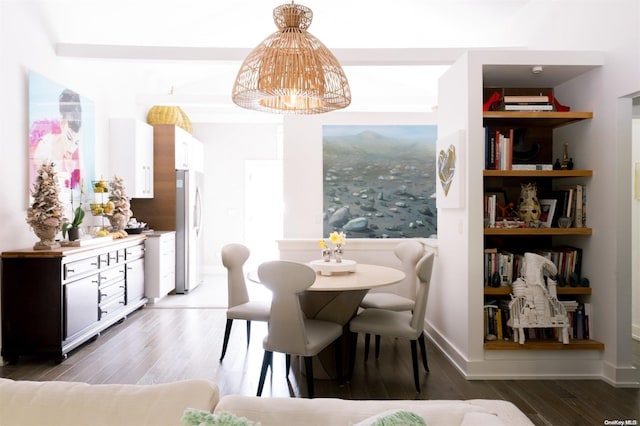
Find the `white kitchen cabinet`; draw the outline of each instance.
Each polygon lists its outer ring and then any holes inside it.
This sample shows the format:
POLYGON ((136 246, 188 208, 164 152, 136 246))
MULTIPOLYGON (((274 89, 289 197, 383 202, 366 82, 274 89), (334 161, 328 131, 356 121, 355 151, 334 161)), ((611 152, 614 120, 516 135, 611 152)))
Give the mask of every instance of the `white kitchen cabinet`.
POLYGON ((193 138, 192 135, 181 128, 176 126, 174 130, 175 132, 174 136, 175 146, 175 170, 186 170, 190 168, 192 157, 191 147, 193 138))
POLYGON ((118 175, 124 179, 128 195, 132 198, 153 198, 154 194, 154 157, 153 126, 136 119, 123 118, 110 120, 110 168, 113 175, 118 175))
POLYGON ((152 304, 157 302, 175 289, 175 232, 171 231, 157 231, 152 233, 147 234, 145 259, 145 296, 147 297, 148 303, 152 304))

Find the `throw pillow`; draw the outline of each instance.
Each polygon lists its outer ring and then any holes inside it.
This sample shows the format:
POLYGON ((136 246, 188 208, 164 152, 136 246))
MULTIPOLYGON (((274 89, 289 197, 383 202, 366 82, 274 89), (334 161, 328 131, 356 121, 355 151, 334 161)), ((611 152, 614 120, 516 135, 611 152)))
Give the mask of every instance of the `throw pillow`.
POLYGON ((220 426, 260 426, 260 423, 253 422, 243 417, 238 417, 230 413, 224 412, 217 414, 213 414, 207 411, 189 408, 188 407, 183 414, 181 421, 184 426, 207 426, 211 425, 220 426))
POLYGON ((412 412, 400 410, 389 410, 366 419, 352 426, 426 426, 426 423, 422 417, 412 412))

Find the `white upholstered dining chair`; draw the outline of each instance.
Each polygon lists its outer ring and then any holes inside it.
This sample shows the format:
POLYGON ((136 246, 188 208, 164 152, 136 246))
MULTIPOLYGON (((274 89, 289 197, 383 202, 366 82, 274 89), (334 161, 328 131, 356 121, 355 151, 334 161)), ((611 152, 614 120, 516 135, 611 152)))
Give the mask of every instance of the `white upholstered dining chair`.
MULTIPOLYGON (((416 275, 416 264, 421 259, 425 252, 423 244, 416 240, 408 240, 400 243, 394 248, 394 253, 401 263, 401 269, 405 274, 405 278, 397 284, 393 285, 394 292, 387 291, 371 292, 367 293, 360 304, 362 308, 369 308, 386 309, 396 311, 413 311, 418 288, 418 279, 416 275)), ((365 334, 365 363, 368 358, 370 338, 370 334, 365 334)), ((376 360, 379 356, 380 344, 380 335, 375 335, 375 354, 376 360)))
POLYGON ((220 358, 220 362, 225 357, 231 330, 234 319, 242 320, 246 320, 247 346, 249 346, 251 330, 251 321, 269 321, 270 304, 266 301, 250 301, 244 275, 243 266, 249 257, 250 251, 246 246, 236 243, 231 243, 222 247, 221 252, 222 262, 227 271, 228 297, 228 308, 226 314, 227 318, 222 351, 220 358))
MULTIPOLYGON (((415 388, 420 393, 420 382, 418 373, 417 344, 419 342, 422 355, 422 360, 425 371, 429 371, 427 362, 424 332, 424 323, 434 259, 434 252, 427 250, 426 254, 419 260, 415 268, 415 273, 419 279, 418 291, 413 311, 396 311, 385 309, 373 308, 365 309, 350 321, 349 328, 351 333, 365 333, 410 340, 415 388)), ((357 335, 351 337, 351 344, 350 355, 351 363, 349 377, 352 377, 355 361, 355 355, 357 340, 357 335)))
POLYGON ((299 294, 313 285, 317 273, 308 265, 296 262, 281 260, 263 262, 258 269, 259 281, 273 292, 268 330, 268 334, 263 341, 264 354, 257 395, 261 396, 268 367, 272 365, 273 352, 286 353, 286 373, 288 377, 290 369, 291 355, 303 356, 304 360, 308 397, 313 399, 314 391, 312 357, 334 342, 336 342, 336 364, 339 380, 342 379, 342 365, 340 342, 343 330, 342 326, 334 322, 310 319, 305 316, 301 308, 299 294))

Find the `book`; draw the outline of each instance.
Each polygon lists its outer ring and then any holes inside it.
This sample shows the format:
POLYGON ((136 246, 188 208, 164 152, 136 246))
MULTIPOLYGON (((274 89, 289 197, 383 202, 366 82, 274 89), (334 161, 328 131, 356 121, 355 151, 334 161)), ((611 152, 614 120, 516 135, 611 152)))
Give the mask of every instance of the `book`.
POLYGON ((484 128, 485 136, 485 170, 487 170, 491 168, 491 146, 490 131, 489 127, 485 126, 484 128))
POLYGON ((497 195, 493 194, 489 196, 488 210, 489 218, 489 227, 491 228, 495 228, 496 218, 496 196, 497 195))
POLYGON ((583 189, 582 185, 578 184, 576 185, 575 202, 575 220, 574 225, 576 228, 580 228, 584 227, 583 220, 583 189))
POLYGON ((575 323, 574 338, 579 339, 585 339, 585 315, 584 306, 581 302, 577 308, 575 312, 575 323))
POLYGON ((511 166, 513 171, 514 170, 524 170, 528 171, 539 170, 553 170, 553 165, 551 164, 514 164, 511 166))
POLYGON ((579 184, 562 187, 556 193, 558 194, 563 206, 561 216, 569 217, 573 222, 572 226, 577 228, 586 227, 586 186, 579 184))
POLYGON ((587 302, 587 303, 582 304, 584 305, 585 319, 585 339, 590 339, 590 332, 592 323, 593 313, 593 308, 592 304, 587 302))
POLYGON ((513 264, 514 260, 514 254, 506 251, 499 252, 499 259, 501 282, 501 286, 511 286, 514 280, 513 264))
POLYGON ((498 340, 503 340, 503 331, 502 314, 501 310, 497 307, 495 314, 496 331, 496 335, 498 340))
POLYGON ((505 95, 503 99, 505 103, 549 103, 550 101, 548 96, 544 95, 505 95))
POLYGON ((495 270, 496 259, 497 253, 497 248, 488 248, 484 250, 484 286, 488 287, 492 287, 492 277, 495 270))
POLYGON ((511 129, 504 133, 499 130, 494 131, 485 131, 485 156, 489 156, 485 160, 485 165, 487 169, 500 170, 511 170, 513 159, 513 152, 514 130, 511 129))
POLYGON ((541 104, 527 104, 529 105, 521 104, 508 104, 504 106, 504 111, 553 111, 553 105, 541 104))

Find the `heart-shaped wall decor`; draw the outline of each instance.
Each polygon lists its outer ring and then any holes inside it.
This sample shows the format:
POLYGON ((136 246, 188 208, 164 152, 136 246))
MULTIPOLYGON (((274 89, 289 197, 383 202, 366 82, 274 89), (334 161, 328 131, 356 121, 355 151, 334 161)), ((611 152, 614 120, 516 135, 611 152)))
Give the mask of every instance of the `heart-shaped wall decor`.
POLYGON ((440 150, 438 157, 438 176, 444 192, 444 195, 447 196, 455 174, 456 158, 456 150, 454 145, 450 145, 446 150, 440 150))

